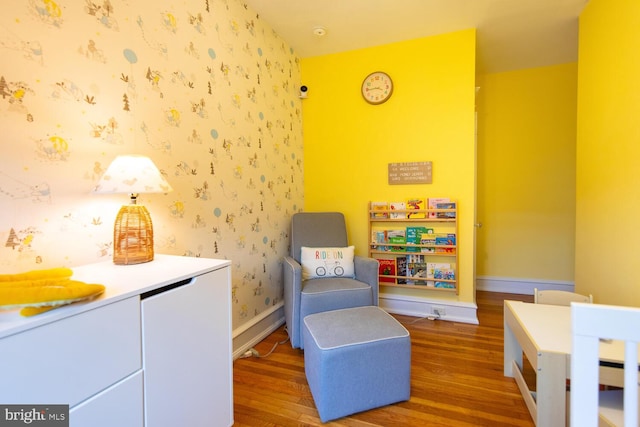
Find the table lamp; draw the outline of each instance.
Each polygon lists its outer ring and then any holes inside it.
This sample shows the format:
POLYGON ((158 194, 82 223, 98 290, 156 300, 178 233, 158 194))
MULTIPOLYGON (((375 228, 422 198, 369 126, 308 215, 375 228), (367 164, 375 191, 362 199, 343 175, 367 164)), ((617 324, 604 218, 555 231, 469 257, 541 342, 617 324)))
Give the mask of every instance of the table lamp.
POLYGON ((171 187, 150 158, 137 155, 122 155, 115 158, 106 171, 94 189, 93 193, 107 194, 126 193, 130 194, 130 204, 122 206, 117 215, 114 226, 113 251, 113 263, 119 265, 126 265, 143 263, 152 261, 154 257, 153 228, 149 212, 144 205, 137 204, 137 196, 141 193, 166 193, 172 191, 171 187))

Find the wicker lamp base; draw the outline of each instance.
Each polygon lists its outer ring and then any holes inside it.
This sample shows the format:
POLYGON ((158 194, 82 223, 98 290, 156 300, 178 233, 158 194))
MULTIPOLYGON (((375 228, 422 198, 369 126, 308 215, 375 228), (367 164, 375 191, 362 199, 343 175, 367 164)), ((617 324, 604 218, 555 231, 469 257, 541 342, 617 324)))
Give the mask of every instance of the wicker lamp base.
POLYGON ((145 206, 134 204, 122 206, 117 215, 114 227, 114 234, 113 263, 119 265, 128 265, 148 262, 154 260, 153 237, 153 228, 151 218, 149 213, 145 206))

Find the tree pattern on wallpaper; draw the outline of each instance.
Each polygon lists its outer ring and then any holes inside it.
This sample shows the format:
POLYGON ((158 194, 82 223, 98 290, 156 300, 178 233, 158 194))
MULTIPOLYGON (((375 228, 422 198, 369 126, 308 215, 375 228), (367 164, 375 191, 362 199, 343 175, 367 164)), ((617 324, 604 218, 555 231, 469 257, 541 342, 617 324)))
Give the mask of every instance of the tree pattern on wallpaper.
POLYGON ((235 327, 281 301, 281 258, 288 251, 289 216, 303 206, 301 102, 297 95, 300 77, 298 60, 291 48, 246 5, 237 0, 138 1, 134 0, 9 0, 0 17, 0 125, 1 129, 0 192, 0 271, 18 271, 46 266, 72 266, 111 259, 113 220, 126 196, 91 196, 90 191, 111 160, 118 154, 138 153, 150 156, 175 190, 165 195, 141 195, 141 200, 148 205, 153 217, 156 253, 231 259, 235 327))

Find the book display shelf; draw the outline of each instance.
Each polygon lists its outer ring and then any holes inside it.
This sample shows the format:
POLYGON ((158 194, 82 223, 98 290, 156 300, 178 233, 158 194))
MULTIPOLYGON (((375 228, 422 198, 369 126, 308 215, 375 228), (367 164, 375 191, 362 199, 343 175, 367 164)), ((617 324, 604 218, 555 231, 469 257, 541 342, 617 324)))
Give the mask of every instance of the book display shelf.
POLYGON ((379 286, 398 287, 435 291, 453 292, 458 293, 458 253, 457 246, 458 226, 457 203, 447 198, 422 199, 418 198, 397 202, 370 202, 368 218, 370 239, 368 256, 379 260, 379 286))

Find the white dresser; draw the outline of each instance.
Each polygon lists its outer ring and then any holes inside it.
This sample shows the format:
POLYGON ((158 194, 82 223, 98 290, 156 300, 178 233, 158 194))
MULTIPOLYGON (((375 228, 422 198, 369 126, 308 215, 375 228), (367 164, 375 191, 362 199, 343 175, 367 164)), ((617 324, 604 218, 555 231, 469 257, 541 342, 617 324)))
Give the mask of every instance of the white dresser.
POLYGON ((120 427, 231 426, 233 421, 230 261, 157 254, 153 262, 129 266, 115 265, 110 261, 73 268, 73 279, 106 285, 106 292, 96 300, 66 306, 29 318, 21 317, 17 311, 0 311, 0 404, 70 404, 70 426, 75 427, 120 427))

